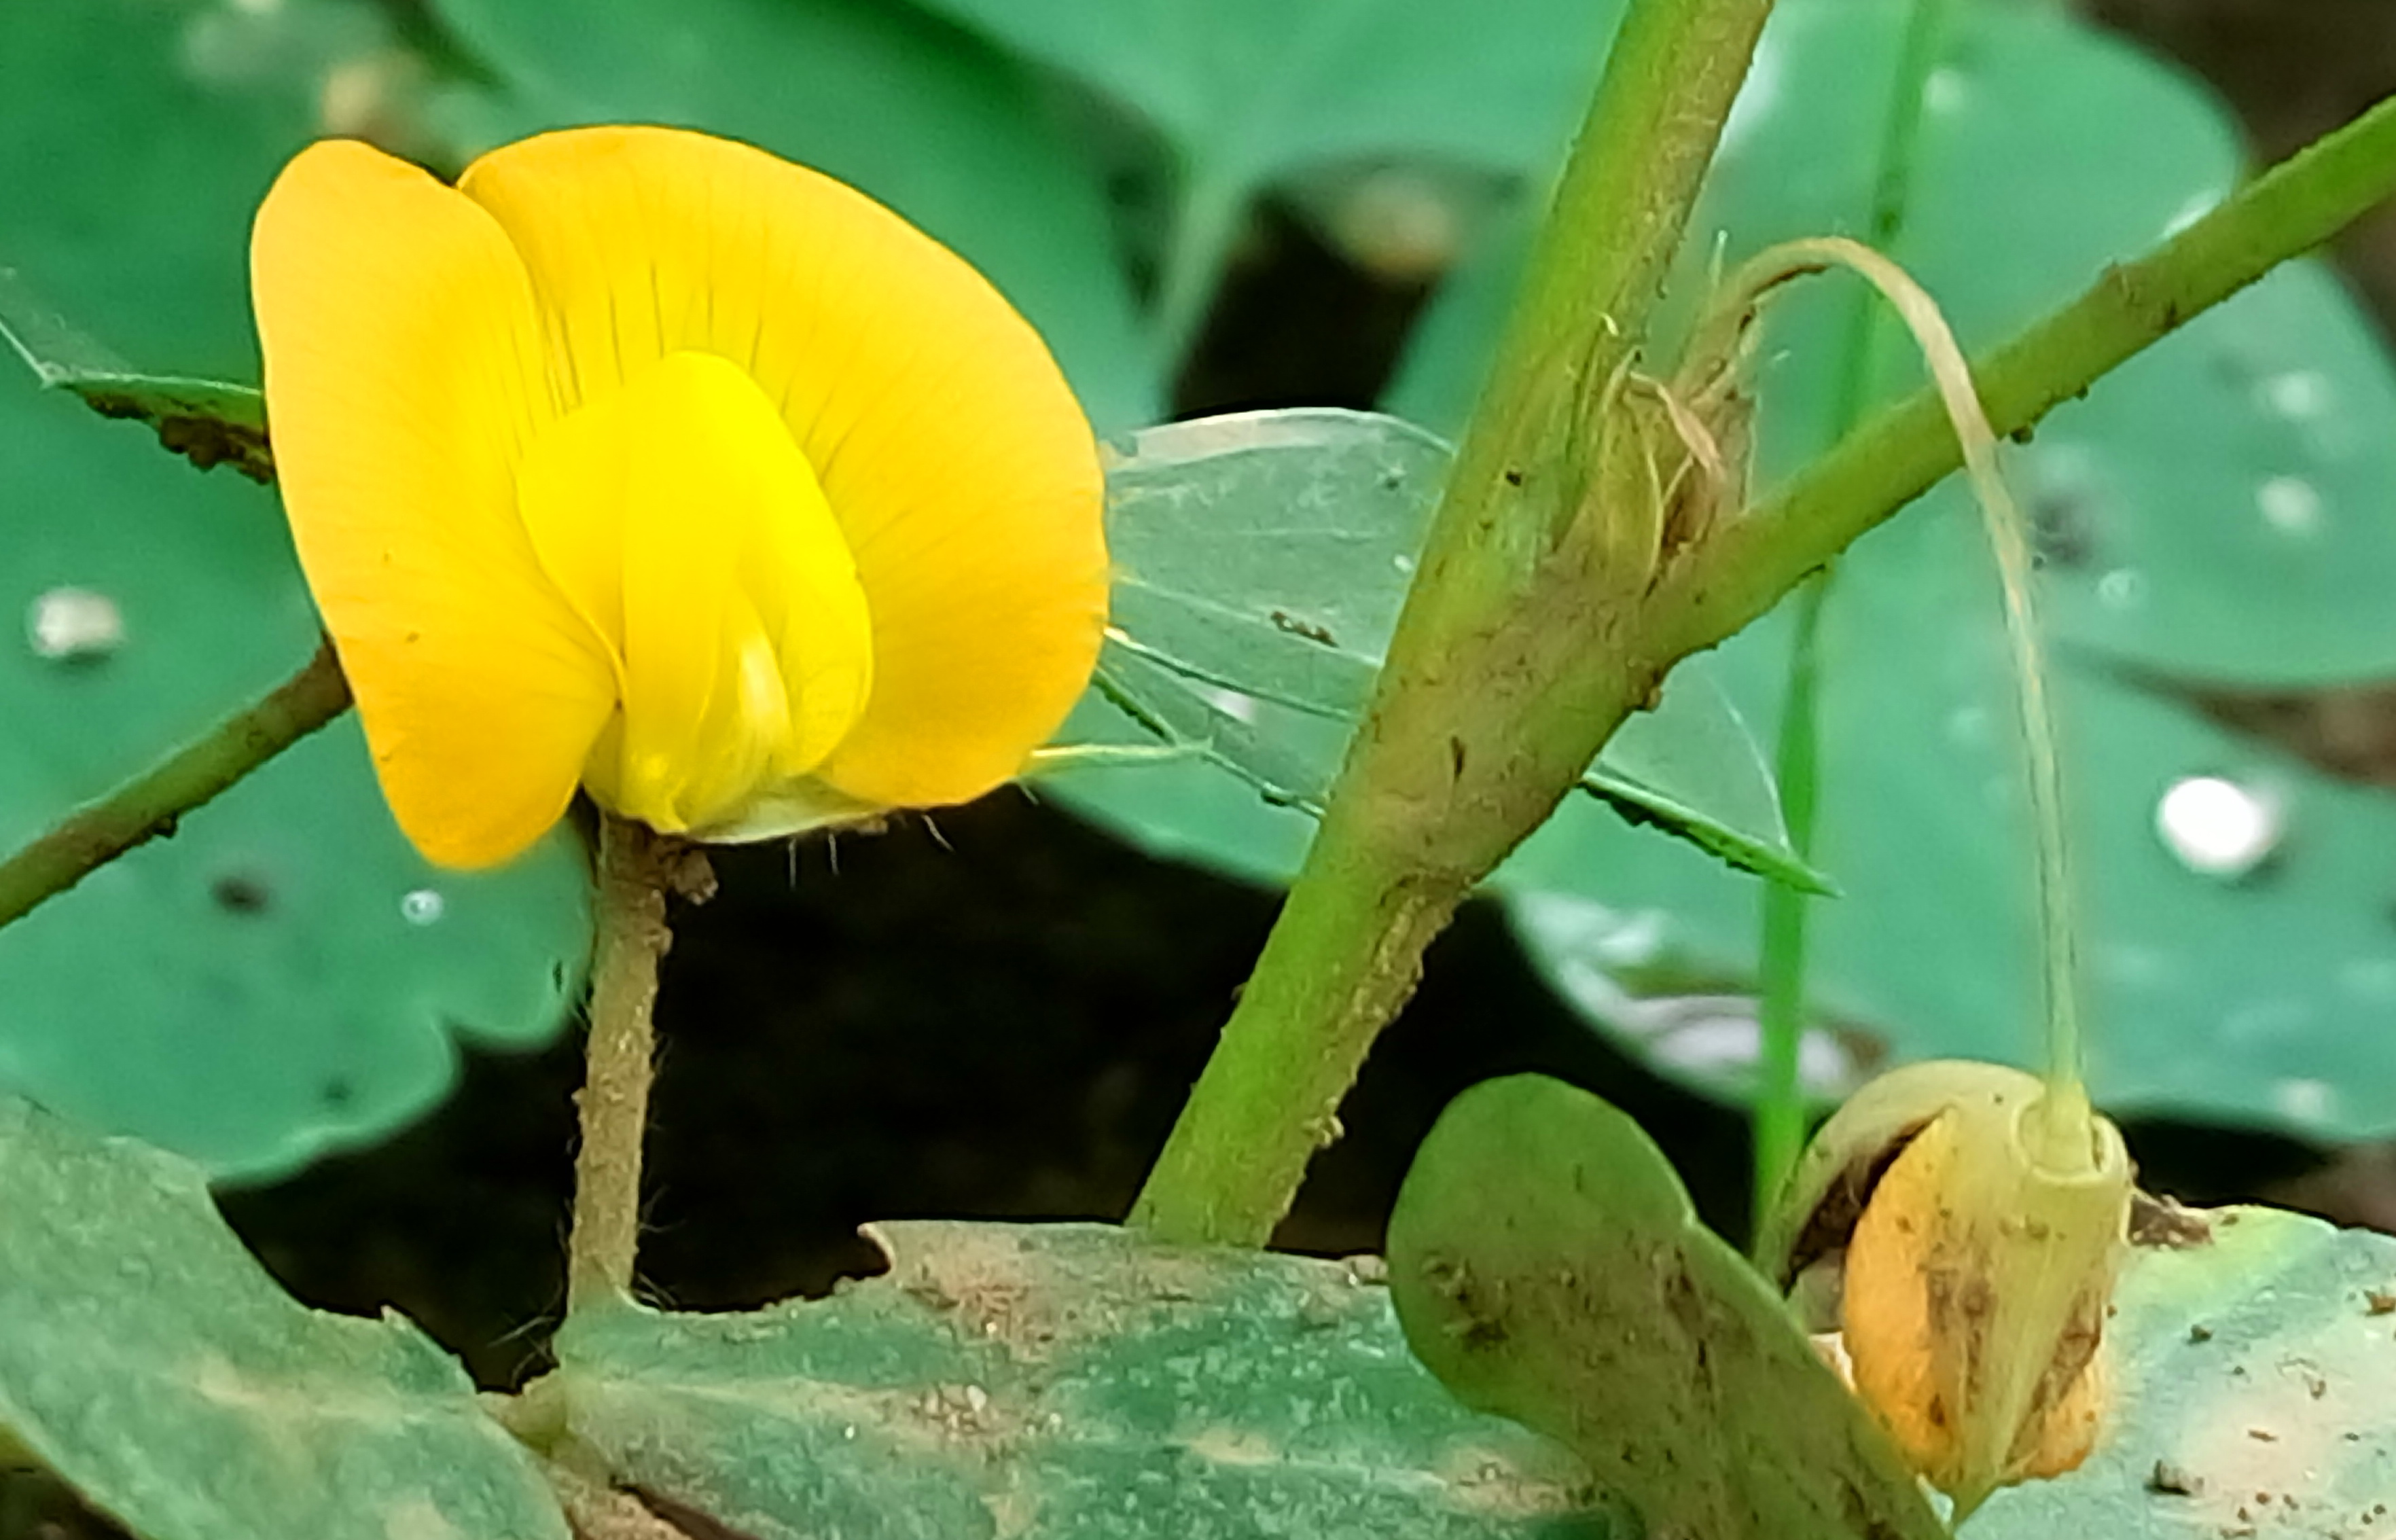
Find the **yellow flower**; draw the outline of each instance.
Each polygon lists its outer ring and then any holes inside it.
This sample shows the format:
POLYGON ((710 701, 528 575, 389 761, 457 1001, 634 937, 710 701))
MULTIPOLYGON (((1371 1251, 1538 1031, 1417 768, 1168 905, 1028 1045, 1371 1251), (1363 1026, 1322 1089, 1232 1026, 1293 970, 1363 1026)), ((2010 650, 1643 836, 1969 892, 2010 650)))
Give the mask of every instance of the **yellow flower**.
POLYGON ((1107 581, 1098 454, 1086 421, 1039 338, 966 263, 859 192, 751 147, 662 127, 596 127, 543 135, 485 155, 452 188, 364 144, 316 143, 285 168, 256 219, 252 277, 277 471, 300 560, 353 689, 384 793, 406 833, 434 862, 473 868, 509 859, 556 821, 580 782, 603 806, 670 832, 737 840, 975 797, 1016 775, 1086 685, 1103 628, 1107 581))

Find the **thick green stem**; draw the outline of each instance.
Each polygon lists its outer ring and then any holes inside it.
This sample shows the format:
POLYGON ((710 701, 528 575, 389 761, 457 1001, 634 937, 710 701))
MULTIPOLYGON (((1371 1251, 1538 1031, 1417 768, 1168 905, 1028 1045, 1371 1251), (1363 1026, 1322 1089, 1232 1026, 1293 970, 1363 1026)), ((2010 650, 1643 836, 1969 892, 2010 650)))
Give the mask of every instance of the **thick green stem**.
MULTIPOLYGON (((2286 260, 2314 248, 2396 189, 2396 100, 2390 100, 2268 171, 2151 254, 2110 269, 2086 292, 1973 365, 1978 395, 1997 433, 2021 435, 2061 403, 2083 394, 2103 375, 2286 260)), ((1936 388, 1927 388, 1880 412, 1784 486, 1713 534, 1697 558, 1671 574, 1651 609, 1651 648, 1668 659, 1712 646, 1767 611, 1794 584, 1961 465, 1961 451, 1936 388)))
POLYGON ((350 706, 351 693, 328 643, 296 674, 260 699, 152 769, 76 812, 0 864, 0 926, 13 922, 113 858, 152 839, 173 833, 180 816, 213 799, 298 740, 325 725, 350 706))
POLYGON ((642 1155, 655 1055, 652 1017, 659 962, 671 943, 664 909, 673 882, 678 847, 641 824, 607 814, 601 824, 597 867, 597 936, 589 1010, 585 1086, 577 1097, 580 1127, 568 1259, 569 1314, 631 1298, 639 1229, 642 1155))
POLYGON ((1506 339, 1458 455, 1365 721, 1356 736, 1310 856, 1246 989, 1140 1198, 1133 1218, 1168 1241, 1261 1244, 1286 1209, 1374 1039, 1412 992, 1424 949, 1471 888, 1553 809, 1625 713, 1648 699, 1660 674, 1656 658, 1631 649, 1635 604, 1655 558, 1655 506, 1618 495, 1628 479, 1613 432, 1628 371, 1771 0, 1633 0, 1564 178, 1506 339))
MULTIPOLYGON (((1285 1209, 1374 1036, 1411 990, 1423 948, 1464 893, 1548 813, 1628 710, 1650 698, 1667 666, 1747 625, 1856 538, 1956 468, 1962 457, 1937 392, 1927 390, 1879 414, 1777 495, 1716 527, 1666 567, 1643 603, 1591 556, 1638 551, 1621 526, 1643 512, 1626 500, 1591 500, 1606 479, 1604 428, 1628 398, 1617 390, 1769 2, 1640 0, 1627 19, 1490 383, 1461 450, 1366 721, 1356 736, 1324 825, 1258 970, 1141 1198, 1135 1218, 1174 1241, 1260 1243, 1285 1209)), ((2267 174, 2147 259, 2121 267, 1978 368, 1979 392, 1999 432, 2017 432, 2172 329, 2332 233, 2396 187, 2396 102, 2389 102, 2267 174)))

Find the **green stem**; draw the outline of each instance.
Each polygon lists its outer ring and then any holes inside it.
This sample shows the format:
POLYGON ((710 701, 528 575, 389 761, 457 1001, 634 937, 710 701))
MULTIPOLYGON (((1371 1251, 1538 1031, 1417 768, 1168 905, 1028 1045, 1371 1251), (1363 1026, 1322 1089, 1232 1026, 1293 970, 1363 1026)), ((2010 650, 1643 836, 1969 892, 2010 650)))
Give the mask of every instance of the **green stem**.
POLYGON ((1255 971, 1135 1210, 1134 1220, 1170 1241, 1262 1244, 1293 1199, 1313 1150, 1336 1134, 1336 1112, 1375 1038, 1414 989, 1424 949, 1471 888, 1553 809, 1625 713, 1648 699, 1661 674, 1657 661, 1631 650, 1631 622, 1653 561, 1656 509, 1618 496, 1629 470, 1612 435, 1624 397, 1620 391, 1771 0, 1633 0, 1530 264, 1516 312, 1451 474, 1368 713, 1355 737, 1309 856, 1255 971))
MULTIPOLYGON (((1803 1149, 1807 1109, 1801 1075, 1809 894, 1776 882, 1764 887, 1759 972, 1759 1075, 1754 1102, 1754 1182, 1752 1208, 1757 1235, 1803 1149)), ((1828 564, 1800 590, 1777 755, 1784 823, 1793 854, 1810 864, 1815 856, 1819 772, 1818 635, 1836 565, 1828 564)), ((1928 79, 1941 53, 1953 0, 1915 0, 1899 52, 1868 219, 1870 244, 1886 252, 1903 233, 1916 171, 1928 79)), ((1854 430, 1870 392, 1881 307, 1866 293, 1851 313, 1830 431, 1834 439, 1854 430)))
MULTIPOLYGON (((2396 99, 2389 100, 2260 176, 2149 256, 2110 268, 2090 289, 1974 365, 1975 380, 1990 422, 1999 435, 2023 435, 2057 405, 2083 394, 2102 376, 2289 259, 2307 253, 2396 189, 2396 99)), ((1710 647, 1764 614, 1803 578, 1959 467, 1963 456, 1936 388, 1925 388, 1878 413, 1782 487, 1715 531, 1699 555, 1669 574, 1651 609, 1650 645, 1668 659, 1710 647)))
POLYGON ((326 643, 301 670, 265 697, 176 752, 162 763, 74 813, 0 864, 0 926, 20 918, 48 898, 73 886, 91 871, 149 840, 173 833, 181 816, 208 802, 303 737, 314 732, 349 707, 351 697, 332 647, 326 643))
POLYGON ((585 1084, 577 1100, 580 1128, 568 1255, 568 1312, 575 1313, 631 1298, 639 1230, 642 1154, 656 1055, 652 1019, 659 962, 671 943, 664 914, 667 892, 673 884, 677 845, 638 823, 606 814, 601 824, 597 862, 597 936, 590 1002, 585 1084))
MULTIPOLYGON (((1807 1109, 1801 1078, 1809 895, 1783 882, 1763 883, 1759 1019, 1761 1048, 1752 1122, 1753 1162, 1752 1223, 1760 1240, 1769 1215, 1804 1148, 1807 1109)), ((1819 629, 1832 574, 1828 566, 1808 578, 1799 590, 1775 764, 1783 818, 1791 849, 1801 860, 1810 861, 1816 846, 1819 745, 1817 708, 1819 629)))

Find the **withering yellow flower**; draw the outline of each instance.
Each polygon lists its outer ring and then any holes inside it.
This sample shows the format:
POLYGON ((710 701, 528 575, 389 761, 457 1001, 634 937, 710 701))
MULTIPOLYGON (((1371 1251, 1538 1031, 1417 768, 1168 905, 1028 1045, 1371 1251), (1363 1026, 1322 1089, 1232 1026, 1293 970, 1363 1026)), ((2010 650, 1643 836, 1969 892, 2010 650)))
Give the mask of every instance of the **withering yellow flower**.
POLYGON ((302 564, 353 689, 384 792, 403 829, 431 860, 465 868, 505 861, 555 822, 580 782, 603 806, 670 832, 734 840, 973 798, 1017 774, 1087 684, 1105 617, 1100 472, 1089 426, 1038 336, 965 262, 856 191, 745 145, 659 127, 594 127, 538 136, 477 159, 454 188, 359 142, 323 141, 285 168, 255 223, 251 269, 277 472, 302 564))
POLYGON ((1958 1523, 2001 1486, 2075 1470, 2096 1446, 2109 1395, 2101 1346, 2132 1203, 2133 1172, 2118 1129, 2091 1111, 2076 1085, 2054 1086, 2018 1069, 1967 1060, 1908 1064, 1868 1083, 1823 1125, 1807 1150, 1758 1252, 1779 1282, 1839 1260, 1839 1351, 1854 1388, 1918 1472, 1954 1499, 1958 1523))

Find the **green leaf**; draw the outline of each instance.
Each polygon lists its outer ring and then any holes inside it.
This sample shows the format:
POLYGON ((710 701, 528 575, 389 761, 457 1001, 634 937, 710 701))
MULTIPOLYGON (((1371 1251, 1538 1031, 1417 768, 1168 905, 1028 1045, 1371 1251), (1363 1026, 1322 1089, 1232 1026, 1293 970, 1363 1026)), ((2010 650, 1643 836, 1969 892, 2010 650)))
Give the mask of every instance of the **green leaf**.
MULTIPOLYGON (((0 934, 0 1083, 107 1128, 172 1147, 227 1176, 275 1175, 326 1148, 367 1141, 436 1103, 455 1077, 458 1039, 525 1046, 552 1035, 579 990, 590 925, 581 853, 562 834, 506 871, 465 877, 429 869, 391 825, 353 724, 314 737, 155 842, 0 934)), ((374 13, 318 0, 290 0, 268 12, 179 0, 94 0, 24 8, 0 54, 0 185, 9 189, 0 322, 48 378, 66 385, 126 372, 107 345, 203 370, 253 371, 245 248, 253 206, 283 160, 309 139, 329 70, 389 42, 374 13), (68 306, 81 325, 62 322, 33 296, 68 306)), ((0 663, 0 853, 13 852, 60 818, 257 698, 312 656, 321 636, 272 494, 229 477, 195 475, 8 368, 0 368, 0 607, 9 640, 0 663)), ((180 403, 237 417, 241 400, 189 394, 180 403)))
POLYGON ((1576 1462, 1517 1427, 1461 1411, 1405 1354, 1383 1293, 1347 1265, 1254 1253, 1159 1248, 1111 1227, 916 1223, 879 1227, 893 1269, 833 1295, 745 1315, 671 1316, 632 1308, 571 1319, 556 1339, 561 1369, 531 1395, 557 1398, 577 1438, 605 1457, 611 1478, 665 1511, 694 1510, 760 1540, 1007 1535, 1028 1540, 1226 1540, 1263 1533, 1379 1540, 1391 1535, 1599 1540, 1618 1531, 1592 1511, 1576 1462))
MULTIPOLYGON (((2396 583, 2396 523, 2363 515, 2396 479, 2396 371, 2317 270, 2285 270, 2060 409, 2008 463, 2040 529, 2083 909, 2083 965, 2095 1092, 2110 1108, 2284 1127, 2309 1137, 2366 1137, 2396 1132, 2396 1041, 2380 1029, 2396 996, 2390 884, 2366 854, 2396 841, 2396 808, 2128 684, 2124 663, 2188 677, 2312 681, 2396 663, 2384 596, 2396 583), (2156 834, 2163 797, 2183 779, 2230 777, 2278 810, 2277 853, 2243 875, 2211 875, 2181 861, 2156 834)), ((1840 566, 1823 638, 1820 860, 1847 896, 1810 919, 1808 1076, 1817 1094, 1839 1095, 1879 1058, 2027 1058, 2036 1051, 2030 830, 1993 569, 1961 489, 1949 486, 1858 544, 1840 566)), ((1947 308, 1967 345, 1993 340, 2214 200, 2236 174, 2235 138, 2217 108, 2177 78, 2045 8, 1969 4, 1932 86, 1913 206, 1897 252, 1947 308)), ((1507 868, 1502 883, 1533 958, 1556 986, 1662 1070, 1718 1094, 1743 1095, 1752 1068, 1755 895, 1667 845, 1569 807, 1507 868)), ((1697 225, 1723 233, 1725 262, 1789 235, 1861 225, 1884 102, 1852 82, 1890 80, 1905 7, 1808 1, 1779 12, 1697 225)), ((1816 280, 1770 310, 1759 354, 1763 479, 1786 473, 1821 445, 1857 288, 1816 280)), ((1749 722, 1775 724, 1785 684, 1788 631, 1777 616, 1711 655, 1716 677, 1749 722)), ((1919 378, 1893 326, 1882 328, 1884 390, 1919 378)), ((1699 241, 1683 261, 1683 299, 1700 290, 1716 246, 1699 241)), ((1460 379, 1470 365, 1414 362, 1460 379)))
POLYGON ((1050 121, 1034 86, 1010 61, 951 30, 878 0, 437 0, 431 7, 504 82, 502 92, 454 99, 446 128, 470 153, 541 129, 592 122, 664 122, 737 137, 846 180, 888 205, 975 263, 1040 329, 1102 431, 1153 420, 1161 392, 1158 366, 1136 330, 1127 283, 1114 258, 1104 185, 1050 121))
POLYGON ((414 1327, 393 1315, 376 1322, 307 1310, 284 1294, 217 1215, 196 1165, 126 1140, 101 1141, 17 1099, 0 1100, 0 1444, 15 1444, 146 1540, 565 1540, 568 1530, 531 1456, 484 1414, 464 1371, 414 1327))
POLYGON ((153 427, 163 446, 205 471, 226 462, 254 482, 270 482, 273 465, 266 439, 263 397, 257 389, 227 382, 140 374, 41 304, 12 270, 0 269, 0 339, 19 354, 44 388, 68 390, 106 418, 140 419, 153 427))
POLYGON ((1609 740, 1580 784, 1627 822, 1673 834, 1735 868, 1815 894, 1834 896, 1838 889, 1792 851, 1771 770, 1739 710, 1715 681, 1710 662, 1701 657, 1687 660, 1672 673, 1659 708, 1630 717, 1609 740))
MULTIPOLYGON (((1185 750, 1192 763, 1082 769, 1055 783, 1067 803, 1151 849, 1183 853, 1252 879, 1285 882, 1302 856, 1308 829, 1288 811, 1319 812, 1381 664, 1450 456, 1444 444, 1395 419, 1328 408, 1237 414, 1146 430, 1111 446, 1109 471, 1109 538, 1116 570, 1111 627, 1095 697, 1067 727, 1066 743, 1160 741, 1185 750), (1205 791, 1203 763, 1252 787, 1252 798, 1205 791)), ((1767 767, 1724 696, 1695 671, 1622 734, 1591 773, 1590 789, 1629 816, 1661 827, 1735 864, 1820 891, 1826 883, 1790 853, 1767 767)))
POLYGON ((2078 1472, 1999 1492, 1963 1532, 1969 1540, 2045 1540, 2057 1534, 2102 1535, 2110 1540, 2216 1540, 2224 1534, 2370 1536, 2390 1523, 2396 1485, 2396 1333, 2380 1304, 2396 1287, 2396 1240, 2273 1209, 2243 1208, 2209 1212, 2210 1242, 2138 1252, 2123 1278, 2107 1336, 2114 1403, 2096 1452, 2078 1472))
POLYGON ((1702 1535, 1710 1540, 1850 1540, 1858 1535, 1932 1540, 1946 1534, 1894 1449, 1814 1349, 1769 1285, 1698 1221, 1671 1167, 1631 1119, 1589 1094, 1541 1076, 1511 1076, 1469 1089, 1440 1117, 1406 1177, 1390 1225, 1391 1293, 1410 1347, 1466 1404, 1515 1418, 1575 1448, 1606 1488, 1629 1499, 1652 1534, 1702 1535))

